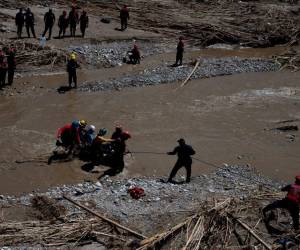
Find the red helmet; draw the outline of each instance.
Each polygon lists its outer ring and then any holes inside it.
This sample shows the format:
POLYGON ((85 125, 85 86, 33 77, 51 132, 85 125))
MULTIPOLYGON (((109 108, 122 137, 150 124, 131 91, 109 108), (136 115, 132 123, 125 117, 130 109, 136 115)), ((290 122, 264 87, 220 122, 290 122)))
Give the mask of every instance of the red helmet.
POLYGON ((124 131, 121 136, 123 140, 124 139, 128 139, 132 137, 131 136, 129 132, 128 131, 124 131))
POLYGON ((295 177, 296 181, 300 182, 300 175, 298 175, 295 177))

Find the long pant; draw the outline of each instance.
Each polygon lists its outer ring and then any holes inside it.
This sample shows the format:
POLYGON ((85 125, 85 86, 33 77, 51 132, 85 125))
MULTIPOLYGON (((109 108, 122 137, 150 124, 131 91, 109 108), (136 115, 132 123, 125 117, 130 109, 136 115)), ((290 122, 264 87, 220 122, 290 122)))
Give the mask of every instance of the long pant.
POLYGON ((18 38, 21 38, 22 35, 23 25, 17 25, 17 34, 18 38))
POLYGON ((75 37, 76 27, 76 23, 70 23, 70 33, 71 37, 75 37))
POLYGON ((130 55, 129 58, 131 63, 134 64, 140 64, 140 59, 132 55, 130 55))
POLYGON ((14 79, 14 75, 15 69, 13 68, 8 68, 8 84, 11 85, 12 85, 14 79))
POLYGON ((113 156, 113 160, 111 168, 105 171, 101 176, 107 175, 112 176, 114 176, 122 172, 124 168, 125 164, 124 163, 124 157, 123 153, 121 154, 117 154, 113 156))
POLYGON ((299 228, 299 205, 296 203, 286 198, 285 198, 281 200, 278 200, 268 205, 264 208, 263 209, 263 213, 265 218, 267 217, 266 214, 268 211, 273 210, 279 208, 283 208, 288 210, 292 218, 293 222, 294 229, 298 230, 299 228))
POLYGON ((190 182, 191 174, 191 170, 192 160, 180 160, 178 159, 170 174, 168 181, 172 181, 172 180, 175 176, 180 168, 185 167, 186 169, 187 174, 186 177, 186 182, 190 182))
POLYGON ((69 86, 71 89, 72 83, 73 81, 75 85, 75 88, 77 88, 77 76, 76 71, 72 72, 69 72, 69 86))
POLYGON ((5 85, 6 75, 7 69, 0 69, 0 87, 1 87, 5 85))
POLYGON ((45 29, 43 33, 43 35, 44 37, 49 29, 49 32, 48 39, 51 39, 52 30, 53 24, 49 25, 51 24, 45 24, 45 29))
POLYGON ((183 52, 177 52, 176 57, 176 63, 174 64, 178 65, 182 65, 183 57, 183 52))
POLYGON ((85 36, 85 32, 86 28, 87 27, 83 26, 81 27, 80 27, 82 35, 83 38, 85 36))
POLYGON ((59 27, 59 37, 61 37, 61 33, 63 38, 65 36, 66 28, 66 27, 59 27))
POLYGON ((29 24, 31 25, 26 25, 27 34, 30 39, 30 29, 31 31, 31 32, 34 38, 36 38, 34 26, 33 24, 29 24))
POLYGON ((121 18, 121 30, 123 30, 127 29, 127 18, 121 18))

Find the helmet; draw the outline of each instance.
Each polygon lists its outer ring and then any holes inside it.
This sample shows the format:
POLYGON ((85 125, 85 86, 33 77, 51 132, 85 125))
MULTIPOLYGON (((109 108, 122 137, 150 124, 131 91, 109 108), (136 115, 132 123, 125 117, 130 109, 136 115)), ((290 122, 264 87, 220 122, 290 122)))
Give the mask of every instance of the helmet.
POLYGON ((70 59, 75 60, 76 60, 76 54, 75 53, 71 53, 70 58, 70 59))
POLYGON ((121 135, 122 139, 128 140, 127 139, 131 138, 131 136, 129 132, 128 131, 124 131, 121 135))
POLYGON ((76 129, 79 128, 80 125, 78 121, 76 120, 74 121, 73 121, 71 125, 73 129, 74 128, 76 129))
POLYGON ((300 183, 300 175, 298 175, 295 177, 296 181, 299 181, 300 183))
POLYGON ((101 128, 98 133, 99 136, 103 136, 107 133, 107 129, 105 128, 101 128))
POLYGON ((91 134, 93 134, 94 133, 96 129, 94 125, 88 125, 87 128, 87 132, 91 134))
POLYGON ((87 123, 85 120, 80 120, 79 123, 80 127, 82 127, 82 128, 86 127, 87 123))
POLYGON ((181 139, 177 140, 178 143, 185 143, 185 140, 183 138, 179 138, 181 139))

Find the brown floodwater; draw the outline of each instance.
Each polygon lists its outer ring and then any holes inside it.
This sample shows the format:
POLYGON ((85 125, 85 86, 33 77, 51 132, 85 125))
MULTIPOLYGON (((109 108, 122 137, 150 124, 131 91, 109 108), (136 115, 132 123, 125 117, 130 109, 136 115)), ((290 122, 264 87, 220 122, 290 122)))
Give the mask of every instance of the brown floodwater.
MULTIPOLYGON (((54 148, 55 135, 58 128, 75 119, 85 119, 98 128, 107 127, 111 133, 116 123, 121 123, 125 129, 130 131, 132 138, 128 142, 128 149, 133 152, 150 152, 163 153, 173 149, 178 138, 182 137, 193 146, 197 153, 195 157, 219 166, 223 164, 250 164, 266 175, 279 180, 292 180, 294 175, 299 174, 299 132, 295 131, 280 133, 270 129, 281 125, 276 122, 300 118, 300 89, 299 85, 300 73, 283 72, 249 73, 191 81, 184 87, 176 90, 178 83, 149 87, 125 89, 121 91, 88 93, 72 91, 61 95, 52 91, 48 92, 46 87, 60 87, 65 81, 65 74, 18 78, 16 85, 20 87, 24 80, 28 84, 41 84, 46 88, 24 95, 17 95, 0 98, 0 115, 1 119, 0 130, 1 141, 0 162, 0 194, 19 194, 39 189, 44 190, 52 186, 75 183, 85 180, 95 180, 98 175, 84 172, 80 167, 85 163, 78 160, 47 165, 46 161, 54 148), (25 161, 17 164, 16 161, 25 161)), ((126 156, 126 170, 120 176, 154 176, 168 175, 177 157, 167 155, 134 153, 126 156)), ((106 69, 94 71, 81 71, 80 80, 105 79, 112 76, 117 77, 129 71, 139 71, 141 67, 152 66, 159 62, 152 56, 143 66, 133 67, 126 66, 115 69, 106 69)), ((215 171, 212 167, 194 160, 193 175, 215 171)), ((275 51, 264 50, 267 56, 275 51)), ((196 51, 191 57, 199 57, 196 51)), ((250 52, 244 52, 245 56, 250 56, 250 52)), ((169 55, 160 60, 168 60, 169 55)), ((292 125, 300 123, 296 120, 292 125)), ((252 56, 257 57, 252 50, 252 56)))

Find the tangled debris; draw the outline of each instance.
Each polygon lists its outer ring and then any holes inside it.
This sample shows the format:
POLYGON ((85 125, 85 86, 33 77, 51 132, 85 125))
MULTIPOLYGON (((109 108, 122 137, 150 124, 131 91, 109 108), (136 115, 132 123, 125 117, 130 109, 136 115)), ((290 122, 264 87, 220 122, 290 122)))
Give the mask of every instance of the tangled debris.
POLYGON ((49 47, 50 46, 41 47, 36 43, 25 42, 16 40, 16 41, 7 40, 2 38, 0 41, 0 47, 4 47, 11 46, 15 48, 17 52, 16 55, 16 59, 18 62, 18 64, 33 66, 39 66, 50 65, 52 69, 55 66, 60 66, 66 63, 66 52, 60 49, 49 47))
POLYGON ((299 48, 291 47, 289 50, 282 54, 277 56, 274 56, 275 62, 279 64, 280 66, 280 70, 287 69, 289 69, 293 71, 298 71, 300 68, 300 50, 299 48))

